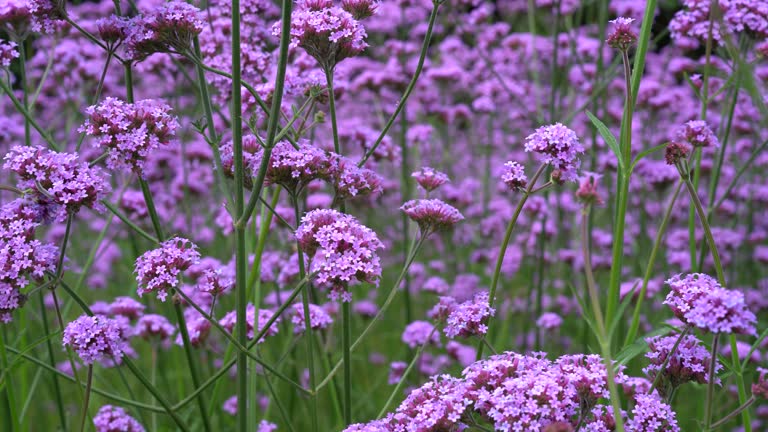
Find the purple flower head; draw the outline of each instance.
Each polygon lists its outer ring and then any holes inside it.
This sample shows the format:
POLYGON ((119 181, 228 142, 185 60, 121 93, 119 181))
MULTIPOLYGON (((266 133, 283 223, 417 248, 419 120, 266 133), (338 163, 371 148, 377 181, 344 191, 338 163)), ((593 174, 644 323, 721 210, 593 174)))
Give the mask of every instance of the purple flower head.
POLYGON ((23 34, 28 30, 29 23, 32 16, 31 3, 27 0, 6 0, 0 4, 0 28, 7 29, 12 33, 23 34))
POLYGON ((676 165, 682 161, 687 158, 690 153, 690 148, 687 144, 680 142, 672 142, 666 146, 665 151, 665 160, 668 165, 676 165))
POLYGON ((510 190, 514 190, 516 191, 525 189, 527 185, 528 179, 525 173, 524 167, 520 163, 513 161, 509 161, 504 164, 504 170, 501 177, 503 182, 510 190))
POLYGON ((161 243, 159 248, 147 251, 136 260, 135 271, 138 288, 138 293, 140 297, 145 293, 156 292, 160 301, 165 301, 169 290, 177 287, 179 283, 179 274, 185 270, 200 259, 200 255, 195 244, 186 239, 176 237, 161 243))
POLYGON ((577 178, 577 172, 580 165, 579 155, 584 153, 584 149, 575 132, 562 124, 557 123, 552 125, 543 126, 537 129, 525 139, 525 152, 535 152, 538 158, 544 163, 550 165, 559 172, 560 179, 564 181, 575 181, 577 178))
POLYGON ((160 147, 168 144, 180 126, 176 118, 170 115, 171 107, 161 101, 155 100, 143 100, 133 103, 127 103, 115 98, 108 97, 101 104, 92 106, 86 109, 87 118, 80 131, 97 138, 96 147, 104 147, 109 150, 107 165, 110 169, 128 168, 143 177, 145 162, 150 153, 160 147))
POLYGON ((193 39, 204 29, 204 23, 202 15, 199 9, 183 1, 174 0, 160 6, 146 14, 134 17, 126 26, 127 33, 126 44, 127 58, 135 61, 142 60, 152 54, 160 52, 183 53, 191 49, 193 39))
POLYGON ((713 278, 705 274, 693 273, 685 276, 679 275, 674 276, 666 281, 671 289, 664 302, 671 308, 675 316, 687 324, 709 332, 718 333, 755 334, 756 316, 748 310, 742 292, 725 289, 713 278))
POLYGON ((304 216, 296 232, 299 248, 311 258, 314 258, 313 269, 318 283, 331 285, 332 293, 340 293, 349 301, 345 288, 351 283, 361 282, 377 283, 381 273, 380 259, 376 251, 384 246, 373 231, 363 225, 354 217, 332 210, 312 210, 304 216))
POLYGON ((761 39, 768 37, 768 10, 762 2, 751 0, 718 1, 718 12, 719 19, 713 22, 710 32, 710 2, 701 0, 683 0, 684 9, 679 10, 669 24, 671 36, 675 43, 684 48, 693 49, 706 42, 711 35, 715 43, 722 43, 724 35, 728 33, 738 33, 749 32, 761 39))
POLYGON ((153 314, 147 314, 140 317, 137 322, 135 327, 135 331, 137 335, 145 339, 157 339, 165 346, 169 345, 171 337, 175 334, 176 328, 169 322, 167 318, 161 315, 153 314))
POLYGON ((376 172, 370 169, 358 167, 355 162, 348 158, 336 155, 335 160, 334 176, 332 180, 336 194, 334 200, 337 202, 357 197, 367 196, 380 194, 383 190, 382 184, 383 180, 376 172))
POLYGON ((409 218, 418 224, 421 231, 426 235, 438 231, 443 231, 451 229, 457 223, 463 220, 464 216, 454 207, 438 199, 420 199, 407 201, 400 208, 409 218))
POLYGON ((226 268, 218 268, 214 270, 208 269, 207 268, 199 278, 196 287, 200 291, 214 296, 229 292, 234 288, 235 284, 234 278, 226 268))
MULTIPOLYGON (((302 140, 298 143, 300 149, 296 149, 287 141, 282 141, 277 143, 272 151, 270 162, 265 178, 265 184, 279 184, 294 194, 299 192, 312 181, 318 179, 328 180, 336 173, 332 154, 302 140)), ((255 162, 260 162, 263 154, 263 149, 255 154, 255 162)), ((254 170, 254 177, 258 168, 258 163, 254 170)))
MULTIPOLYGON (((190 343, 192 346, 197 347, 202 346, 208 338, 212 324, 209 320, 192 307, 189 307, 184 310, 184 316, 190 343)), ((179 331, 175 340, 176 345, 183 346, 184 343, 181 331, 179 331)))
POLYGON ((430 192, 450 181, 446 174, 429 167, 424 166, 419 171, 413 172, 411 176, 414 178, 421 188, 428 192, 430 192))
POLYGON ((554 330, 560 328, 564 320, 558 314, 551 312, 546 312, 539 317, 536 322, 537 327, 547 330, 554 330))
POLYGON ((437 304, 431 309, 427 313, 427 315, 430 319, 443 321, 447 319, 451 314, 459 305, 454 297, 446 296, 441 296, 437 304))
POLYGON ((693 120, 686 123, 678 132, 677 138, 682 141, 689 143, 692 147, 719 147, 719 142, 717 137, 706 122, 701 120, 693 120))
POLYGON ((341 8, 348 12, 357 20, 361 20, 373 16, 376 12, 380 4, 380 0, 341 0, 341 8))
POLYGON ((397 384, 402 378, 408 365, 407 363, 400 361, 390 363, 390 369, 388 377, 388 384, 393 385, 397 384))
POLYGON ((446 375, 434 377, 419 388, 412 391, 392 416, 388 417, 387 422, 394 428, 384 430, 434 431, 453 430, 472 401, 467 396, 467 387, 463 381, 446 375))
POLYGON ((9 68, 13 60, 19 57, 19 53, 17 49, 17 44, 14 42, 7 42, 0 39, 0 68, 9 68))
MULTIPOLYGON (((247 337, 251 340, 256 336, 256 332, 261 332, 274 314, 271 310, 259 309, 257 313, 255 306, 249 303, 246 308, 246 317, 247 337), (257 329, 254 325, 258 325, 257 329)), ((237 321, 236 311, 230 311, 218 323, 230 332, 234 331, 237 321)), ((259 344, 264 342, 265 338, 269 336, 273 336, 277 334, 279 329, 277 325, 280 321, 279 317, 273 322, 265 333, 258 341, 259 344)))
POLYGON ((97 30, 97 34, 102 41, 104 41, 109 49, 113 50, 125 40, 130 29, 128 25, 129 20, 128 20, 116 15, 112 15, 109 17, 100 19, 96 21, 97 30))
POLYGON ((489 296, 488 292, 482 292, 477 294, 471 299, 456 306, 450 313, 447 318, 444 330, 445 335, 452 339, 458 336, 465 337, 474 335, 479 336, 485 335, 488 329, 486 325, 488 318, 495 315, 495 309, 489 305, 489 296))
MULTIPOLYGON (((327 328, 333 324, 333 319, 322 307, 315 304, 309 304, 309 312, 310 328, 314 330, 323 329, 327 328)), ((294 326, 294 334, 302 333, 306 330, 305 321, 305 317, 303 305, 294 303, 293 308, 294 313, 291 321, 294 326)))
MULTIPOLYGON (((643 369, 651 381, 655 380, 660 370, 662 374, 662 383, 658 388, 662 396, 668 396, 672 390, 685 383, 693 381, 703 384, 708 382, 708 372, 711 356, 709 352, 693 334, 684 336, 673 355, 669 357, 676 342, 679 338, 679 334, 669 336, 657 336, 646 339, 650 349, 646 354, 650 364, 643 369), (661 371, 664 361, 668 361, 666 369, 661 371)), ((718 361, 716 365, 716 372, 722 368, 718 361)), ((715 378, 718 384, 720 379, 715 378)))
POLYGON ((91 316, 83 315, 68 324, 63 333, 63 345, 72 348, 86 365, 90 365, 97 361, 104 360, 119 360, 122 356, 127 347, 122 329, 118 321, 102 316, 91 316))
POLYGON ((433 325, 426 321, 414 321, 406 326, 401 339, 405 343, 411 348, 415 348, 420 345, 431 344, 436 346, 440 346, 440 336, 433 325))
MULTIPOLYGON (((316 59, 322 68, 328 71, 332 71, 338 63, 345 59, 359 54, 369 45, 364 41, 367 36, 364 28, 351 13, 337 6, 333 6, 332 2, 318 1, 304 1, 291 15, 291 47, 301 47, 312 57, 316 59)), ((278 22, 273 27, 274 36, 280 36, 282 23, 278 22)))
POLYGON ((576 192, 576 199, 586 205, 595 205, 600 206, 604 204, 604 201, 598 189, 599 185, 599 181, 602 176, 599 174, 584 171, 579 178, 579 186, 576 192))
POLYGON ((638 394, 635 399, 636 404, 632 410, 632 415, 626 424, 627 429, 636 432, 680 432, 675 413, 670 406, 660 400, 657 395, 638 394))
POLYGON ((123 296, 116 298, 109 306, 109 311, 110 315, 119 315, 134 320, 140 317, 143 313, 145 306, 132 298, 123 296))
POLYGON ((768 399, 768 381, 766 381, 766 374, 768 374, 768 369, 767 369, 758 366, 757 371, 759 374, 757 382, 752 384, 752 393, 753 395, 762 399, 768 399))
POLYGON ((632 27, 634 20, 633 18, 620 17, 609 22, 613 24, 613 30, 609 33, 606 41, 609 46, 620 51, 628 51, 637 41, 637 35, 632 27))
POLYGON ((6 154, 4 168, 14 172, 19 176, 18 188, 23 190, 27 189, 35 191, 35 199, 43 206, 58 207, 62 210, 56 212, 58 220, 63 220, 68 215, 75 215, 82 207, 86 207, 102 211, 103 207, 100 201, 110 192, 110 186, 106 177, 102 170, 96 167, 90 167, 88 163, 80 160, 76 153, 59 153, 39 147, 15 146, 6 154))
POLYGON ((145 430, 138 421, 129 415, 123 408, 110 405, 105 405, 100 408, 98 412, 93 418, 94 425, 97 432, 144 432, 145 430))

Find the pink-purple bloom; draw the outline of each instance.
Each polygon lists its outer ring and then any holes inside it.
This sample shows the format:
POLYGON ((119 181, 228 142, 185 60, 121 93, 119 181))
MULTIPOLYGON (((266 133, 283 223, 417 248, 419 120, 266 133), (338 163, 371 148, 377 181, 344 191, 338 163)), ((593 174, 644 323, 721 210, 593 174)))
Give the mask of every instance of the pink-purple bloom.
POLYGON ((109 405, 105 405, 100 408, 98 412, 93 418, 94 425, 97 432, 144 432, 145 430, 137 420, 129 415, 126 410, 120 407, 109 405))
POLYGON ((482 292, 475 295, 472 299, 457 305, 453 309, 449 314, 446 320, 444 331, 447 337, 454 338, 458 336, 465 337, 476 335, 477 336, 485 335, 488 329, 486 324, 489 318, 495 315, 496 310, 489 305, 489 296, 488 292, 482 292))
POLYGON ((412 173, 411 175, 416 181, 421 188, 428 192, 431 192, 449 181, 449 177, 444 173, 430 167, 424 166, 419 170, 412 173))
POLYGON ((464 216, 454 207, 438 199, 420 199, 407 201, 400 208, 409 218, 418 224, 420 229, 425 235, 438 231, 444 231, 450 229, 456 224, 464 219, 464 216))
POLYGON ((13 60, 19 57, 19 53, 17 49, 17 44, 14 42, 7 42, 0 39, 0 68, 9 68, 13 60))
POLYGON ((535 153, 538 159, 543 163, 549 165, 559 173, 559 177, 565 181, 575 181, 580 164, 579 156, 584 153, 584 149, 575 132, 560 123, 540 127, 525 139, 525 151, 535 153))
MULTIPOLYGON (((313 330, 324 329, 333 324, 333 319, 322 307, 315 304, 309 304, 309 316, 310 328, 313 330)), ((304 309, 302 304, 293 304, 293 314, 291 321, 294 326, 294 333, 303 333, 306 329, 304 309)))
POLYGON ((140 297, 145 293, 156 292, 159 299, 165 301, 169 290, 177 288, 180 274, 200 259, 200 255, 195 244, 188 240, 178 237, 162 242, 159 248, 147 251, 136 260, 135 271, 138 288, 138 293, 140 297))
MULTIPOLYGON (((663 395, 669 395, 671 391, 681 385, 692 381, 702 384, 707 383, 711 356, 709 352, 694 335, 685 335, 673 353, 671 353, 680 335, 658 336, 646 339, 650 350, 645 354, 650 364, 642 370, 653 382, 658 374, 662 374, 660 385, 656 388, 661 390, 663 395), (666 367, 662 372, 661 368, 666 360, 666 367)), ((718 361, 716 365, 716 372, 722 368, 718 361)), ((716 378, 716 383, 720 380, 716 378)))
POLYGON ((440 336, 433 325, 426 321, 417 320, 407 325, 401 337, 402 341, 411 348, 415 348, 422 345, 429 344, 440 346, 440 336))
POLYGON ((64 330, 62 340, 64 346, 73 349, 85 365, 90 365, 97 361, 108 360, 119 361, 127 347, 124 338, 123 330, 116 320, 103 316, 98 315, 94 316, 83 315, 69 323, 64 330))
POLYGON ((187 2, 175 0, 164 4, 149 12, 135 17, 126 24, 126 45, 127 57, 132 60, 141 60, 154 53, 161 52, 184 53, 192 48, 192 39, 202 31, 205 23, 201 11, 187 2))
POLYGON ((609 22, 614 25, 612 31, 609 33, 606 41, 609 46, 620 51, 626 51, 637 42, 637 35, 632 26, 634 18, 620 17, 609 22))
MULTIPOLYGON (((264 342, 265 338, 269 336, 273 336, 277 334, 279 330, 278 326, 279 318, 273 321, 269 327, 265 330, 267 324, 274 315, 272 311, 265 309, 260 309, 257 311, 254 305, 249 303, 246 307, 246 316, 247 338, 252 340, 257 336, 256 332, 264 332, 257 342, 258 343, 264 342)), ((237 322, 237 318, 236 311, 230 311, 218 323, 230 332, 234 331, 235 326, 237 322)))
POLYGON ((528 179, 525 173, 524 167, 520 163, 513 161, 507 161, 504 165, 504 170, 501 177, 504 184, 511 190, 523 190, 527 185, 528 179))

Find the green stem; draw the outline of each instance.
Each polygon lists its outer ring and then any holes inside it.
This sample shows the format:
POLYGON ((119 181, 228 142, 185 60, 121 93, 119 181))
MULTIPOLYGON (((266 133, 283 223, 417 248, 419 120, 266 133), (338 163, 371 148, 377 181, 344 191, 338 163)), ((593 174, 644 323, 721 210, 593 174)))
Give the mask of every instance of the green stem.
MULTIPOLYGON (((60 419, 62 430, 67 431, 67 419, 60 386, 57 374, 52 374, 53 387, 57 405, 57 409, 60 419)), ((51 333, 48 322, 47 313, 44 301, 43 295, 39 295, 40 310, 44 332, 47 337, 51 333)), ((46 345, 50 364, 54 369, 56 366, 56 362, 51 339, 46 337, 46 345)))
POLYGON ((647 393, 651 395, 658 386, 670 360, 675 354, 679 346, 683 339, 688 333, 692 328, 689 326, 685 326, 683 330, 678 337, 672 348, 666 357, 656 375, 652 384, 647 393))
POLYGON ((103 199, 102 203, 108 210, 129 227, 132 229, 142 237, 148 240, 153 243, 160 243, 160 240, 152 236, 130 220, 130 219, 117 209, 115 205, 103 199))
MULTIPOLYGON (((21 40, 18 45, 20 58, 19 59, 19 71, 23 93, 23 105, 25 112, 30 113, 29 98, 29 92, 27 88, 28 82, 27 83, 26 63, 27 59, 26 48, 26 40, 21 40)), ((30 117, 25 117, 24 128, 24 141, 26 146, 30 146, 31 143, 30 117)))
POLYGON ((88 408, 92 386, 93 374, 93 366, 92 364, 88 366, 88 368, 84 400, 83 405, 80 426, 79 431, 83 432, 85 429, 86 420, 88 416, 88 408))
MULTIPOLYGON (((199 387, 200 383, 196 360, 193 353, 186 321, 180 304, 174 301, 174 307, 186 357, 191 378, 195 388, 199 387)), ((204 428, 207 432, 212 430, 210 420, 206 408, 205 400, 202 392, 197 399, 199 409, 203 422, 204 428)))
MULTIPOLYGON (((496 293, 501 274, 501 270, 508 245, 520 214, 537 181, 544 171, 546 165, 542 165, 538 169, 529 183, 520 200, 507 226, 506 231, 499 250, 492 278, 489 295, 489 306, 494 307, 496 293)), ((481 341, 477 348, 477 360, 481 359, 484 347, 481 341)), ((490 317, 487 325, 490 330, 491 327, 492 317, 490 317)))
POLYGON ((9 86, 4 80, 0 79, 0 88, 10 98, 12 103, 18 112, 21 113, 25 120, 25 123, 29 123, 40 135, 51 149, 58 150, 59 146, 55 142, 48 132, 43 129, 34 119, 28 110, 23 105, 13 93, 12 89, 9 86))
POLYGON ((707 218, 706 213, 699 198, 694 186, 688 178, 687 173, 680 173, 685 184, 692 202, 698 215, 703 228, 707 244, 708 244, 713 259, 718 280, 722 287, 726 285, 719 253, 716 247, 715 243, 707 218))
MULTIPOLYGON (((13 385, 10 380, 10 374, 8 380, 5 386, 5 391, 7 398, 6 400, 8 413, 10 418, 8 420, 10 423, 11 431, 15 431, 19 425, 17 412, 16 411, 16 399, 13 385)), ((8 366, 8 362, 6 350, 13 352, 12 348, 6 346, 4 332, 5 328, 0 329, 0 365, 5 370, 8 366)))
POLYGON ((668 204, 660 226, 659 226, 645 271, 641 287, 633 313, 633 318, 629 330, 625 339, 624 347, 634 342, 639 328, 642 305, 646 294, 649 281, 652 275, 656 258, 665 234, 668 223, 669 223, 674 206, 683 184, 681 179, 678 183, 668 204))
POLYGON ((753 405, 757 400, 753 394, 747 401, 742 404, 732 412, 727 415, 721 419, 711 425, 710 430, 715 430, 724 425, 732 419, 753 405))
POLYGON ((346 425, 352 424, 351 386, 352 377, 351 368, 351 301, 342 301, 342 341, 343 351, 344 373, 344 419, 346 425))
POLYGON ((147 182, 143 178, 139 177, 139 182, 148 211, 158 242, 163 242, 165 238, 157 211, 151 191, 147 182))
POLYGON ((716 333, 713 338, 710 355, 711 355, 709 367, 708 380, 706 396, 705 412, 704 417, 705 431, 711 430, 714 397, 715 373, 715 368, 717 363, 718 353, 718 344, 720 335, 716 333))

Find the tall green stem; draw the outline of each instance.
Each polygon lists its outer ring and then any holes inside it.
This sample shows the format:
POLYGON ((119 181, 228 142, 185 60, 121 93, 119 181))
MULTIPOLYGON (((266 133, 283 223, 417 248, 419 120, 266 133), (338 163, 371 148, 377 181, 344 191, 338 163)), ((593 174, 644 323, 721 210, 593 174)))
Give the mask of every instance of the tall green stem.
POLYGON ((715 372, 715 368, 717 363, 718 351, 719 334, 715 334, 713 337, 710 356, 710 361, 707 379, 708 380, 706 396, 705 412, 704 417, 705 431, 709 431, 711 428, 714 398, 715 372))
POLYGON ((85 393, 82 411, 80 426, 79 431, 83 432, 85 429, 86 420, 88 416, 88 409, 91 391, 92 387, 93 373, 93 366, 91 363, 88 368, 85 393))
MULTIPOLYGON (((503 262, 514 228, 528 198, 533 192, 535 184, 544 171, 546 166, 542 165, 538 169, 529 183, 520 200, 507 226, 506 231, 499 250, 492 278, 489 294, 489 306, 492 308, 495 302, 496 293, 501 273, 503 262)), ((484 345, 482 341, 478 343, 477 352, 477 357, 478 361, 482 356, 484 345)), ((490 330, 491 327, 492 317, 490 317, 487 325, 490 330)))

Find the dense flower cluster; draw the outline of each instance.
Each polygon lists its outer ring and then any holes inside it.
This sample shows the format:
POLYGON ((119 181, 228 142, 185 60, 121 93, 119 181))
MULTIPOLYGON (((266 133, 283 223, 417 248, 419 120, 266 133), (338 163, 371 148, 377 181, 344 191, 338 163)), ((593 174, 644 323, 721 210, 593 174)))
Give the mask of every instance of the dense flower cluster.
MULTIPOLYGON (((643 369, 651 381, 655 380, 657 375, 662 372, 662 382, 657 388, 661 390, 664 395, 668 395, 670 391, 685 383, 693 381, 702 384, 708 382, 708 373, 711 356, 709 352, 694 335, 685 335, 670 358, 672 350, 680 335, 671 336, 657 336, 646 339, 650 350, 646 354, 650 364, 643 369), (661 372, 661 368, 665 361, 667 362, 666 368, 661 372)), ((721 366, 718 361, 716 365, 716 372, 720 370, 721 366)))
POLYGON ((720 145, 717 137, 706 122, 701 120, 693 120, 686 123, 678 132, 678 139, 688 143, 689 144, 694 147, 716 147, 720 145))
POLYGON ((710 332, 719 333, 755 334, 756 316, 748 310, 742 292, 725 289, 713 278, 705 274, 693 273, 685 276, 679 275, 674 276, 666 281, 671 289, 664 302, 671 308, 677 318, 688 324, 710 332))
MULTIPOLYGON (((309 303, 309 316, 310 328, 314 330, 328 328, 333 322, 333 318, 320 306, 309 303)), ((293 315, 291 321, 294 326, 294 333, 302 333, 306 330, 305 315, 303 305, 299 304, 293 304, 293 315)))
MULTIPOLYGON (((334 6, 332 0, 307 0, 299 2, 298 6, 291 16, 291 47, 302 47, 309 55, 316 59, 321 66, 328 71, 333 70, 336 65, 344 59, 358 55, 368 46, 365 40, 367 35, 361 23, 349 12, 340 7, 334 6)), ((281 35, 281 21, 273 26, 273 34, 277 36, 281 35)))
POLYGON ((107 360, 118 361, 123 356, 126 346, 123 330, 118 321, 99 315, 93 316, 83 315, 77 319, 69 323, 64 330, 62 340, 64 346, 72 348, 86 365, 90 365, 97 361, 107 360))
MULTIPOLYGON (((274 315, 272 311, 265 309, 260 309, 257 311, 255 306, 249 303, 246 307, 246 318, 247 338, 251 340, 255 337, 257 332, 260 333, 265 329, 267 324, 274 315)), ((236 311, 230 311, 218 323, 229 331, 234 331, 237 320, 236 311)), ((260 338, 257 342, 260 343, 264 342, 265 338, 269 336, 274 336, 279 332, 278 324, 280 320, 279 318, 273 322, 260 338)))
POLYGON ((379 174, 372 170, 364 167, 358 167, 356 163, 348 158, 339 156, 335 160, 335 174, 332 180, 336 195, 335 198, 338 201, 359 197, 380 194, 383 190, 382 186, 383 180, 379 174))
POLYGON ((636 403, 632 411, 632 416, 626 424, 628 430, 635 432, 680 432, 675 413, 670 406, 663 402, 656 395, 638 394, 635 398, 636 403))
POLYGON ((144 432, 145 430, 138 421, 129 415, 123 408, 110 405, 105 405, 100 408, 98 412, 93 418, 94 425, 97 432, 144 432))
POLYGON ((400 208, 410 219, 417 223, 422 233, 427 234, 438 231, 444 231, 450 229, 456 224, 464 219, 464 216, 454 207, 438 199, 419 199, 405 202, 400 208))
POLYGON ((23 199, 18 199, 4 205, 0 209, 0 322, 6 323, 11 321, 11 312, 21 307, 25 300, 25 296, 20 292, 33 280, 41 280, 47 272, 55 271, 58 254, 58 248, 52 244, 43 243, 35 238, 35 232, 44 216, 47 209, 23 199))
POLYGON ((18 175, 19 181, 17 185, 18 189, 35 191, 34 196, 41 206, 48 207, 59 207, 61 211, 56 211, 58 220, 63 220, 68 215, 74 215, 83 207, 94 209, 101 211, 104 209, 100 201, 109 193, 110 187, 105 175, 98 167, 90 167, 88 163, 80 160, 76 153, 59 153, 39 147, 15 146, 4 156, 5 161, 4 168, 13 171, 18 175))
MULTIPOLYGON (((332 154, 302 140, 298 144, 298 149, 294 148, 288 141, 281 141, 276 144, 272 151, 265 177, 265 185, 276 184, 281 185, 294 194, 299 192, 312 181, 317 179, 328 180, 335 176, 336 170, 334 159, 332 154)), ((256 176, 263 154, 263 150, 259 150, 251 163, 253 176, 256 176)))
MULTIPOLYGON (((760 1, 746 0, 718 0, 717 4, 726 28, 722 28, 720 19, 713 20, 711 35, 715 42, 722 43, 724 37, 733 37, 729 33, 752 32, 763 38, 768 37, 768 10, 760 1)), ((685 8, 677 12, 669 25, 672 38, 679 45, 685 48, 695 48, 704 43, 710 36, 710 6, 711 2, 702 0, 683 0, 685 8)))
POLYGON ((350 300, 349 293, 345 291, 346 286, 357 282, 376 283, 381 274, 381 266, 379 257, 376 251, 384 246, 373 231, 358 222, 356 218, 333 210, 313 210, 304 216, 296 232, 296 236, 300 249, 314 260, 312 269, 316 274, 316 279, 319 283, 331 285, 332 294, 342 294, 345 300, 350 300))
POLYGON ((534 133, 528 136, 525 141, 525 151, 535 153, 540 160, 544 163, 552 166, 555 170, 559 171, 560 178, 565 181, 575 181, 580 164, 579 155, 584 153, 584 148, 580 142, 576 133, 567 127, 559 123, 543 126, 535 130, 534 133))
POLYGON ((401 339, 407 345, 412 348, 427 344, 440 345, 440 336, 433 325, 426 321, 414 321, 406 326, 401 339))
POLYGON ((504 163, 504 171, 502 174, 502 180, 507 187, 512 190, 523 190, 527 185, 528 180, 523 167, 520 163, 513 161, 509 161, 504 163))
POLYGON ((167 146, 179 127, 178 121, 170 114, 171 108, 162 101, 154 100, 143 100, 133 103, 129 103, 108 96, 101 104, 91 106, 86 109, 87 120, 80 130, 89 135, 97 138, 96 145, 110 150, 106 165, 111 169, 117 169, 128 168, 143 177, 146 160, 150 153, 162 146, 167 146))
POLYGON ((444 332, 448 338, 453 338, 459 336, 466 337, 474 335, 481 336, 485 334, 488 329, 486 323, 489 318, 495 315, 496 310, 489 305, 489 295, 486 291, 477 294, 470 300, 456 305, 450 312, 447 317, 444 332))
POLYGON ((606 42, 611 47, 622 51, 626 51, 637 42, 637 35, 632 27, 634 19, 625 17, 620 17, 610 22, 613 24, 613 29, 608 35, 606 42))
POLYGON ((138 284, 138 293, 140 297, 145 293, 156 292, 159 299, 165 301, 169 290, 177 287, 179 282, 179 275, 185 270, 200 259, 200 255, 195 244, 188 240, 178 237, 163 242, 159 248, 147 251, 136 260, 135 268, 136 280, 138 284))
POLYGON ((127 58, 134 60, 141 60, 154 53, 163 52, 170 52, 183 53, 192 48, 192 39, 203 30, 204 24, 203 17, 200 10, 186 2, 174 0, 160 6, 148 13, 136 16, 124 25, 127 30, 126 43, 127 58))
POLYGON ((175 327, 170 323, 166 317, 156 314, 145 314, 139 318, 135 326, 135 331, 137 335, 145 339, 156 339, 160 341, 163 346, 167 346, 169 343, 175 332, 175 327))
POLYGON ((419 186, 428 192, 431 192, 449 181, 449 177, 444 173, 429 167, 424 166, 419 171, 413 172, 411 176, 415 179, 419 186))

